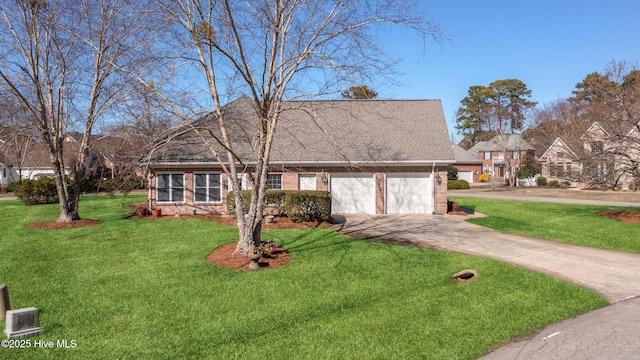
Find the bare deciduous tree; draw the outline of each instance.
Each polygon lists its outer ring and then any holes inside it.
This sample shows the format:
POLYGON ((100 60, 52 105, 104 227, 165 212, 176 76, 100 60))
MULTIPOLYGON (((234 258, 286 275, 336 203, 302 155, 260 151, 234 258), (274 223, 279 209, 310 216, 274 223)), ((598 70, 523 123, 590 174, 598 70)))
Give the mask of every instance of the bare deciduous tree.
POLYGON ((145 52, 139 50, 145 41, 144 33, 139 27, 144 24, 142 13, 136 10, 144 8, 145 4, 131 0, 94 1, 90 0, 65 1, 61 0, 43 1, 34 0, 30 1, 0 1, 0 31, 3 35, 0 45, 2 60, 0 64, 0 85, 23 105, 36 124, 41 140, 48 145, 50 158, 54 171, 60 207, 59 221, 65 222, 79 219, 78 208, 81 181, 85 175, 87 158, 92 130, 99 120, 111 115, 111 111, 129 89, 130 77, 127 72, 139 66, 145 52), (70 126, 80 130, 83 136, 73 164, 65 164, 63 153, 63 142, 70 126), (70 187, 67 179, 70 173, 75 177, 74 187, 70 187))
POLYGON ((243 209, 243 200, 238 191, 234 191, 236 213, 240 234, 237 253, 247 254, 259 241, 271 146, 283 106, 287 100, 340 92, 351 78, 363 84, 364 80, 390 73, 393 62, 378 45, 374 31, 382 26, 400 26, 412 29, 424 37, 439 39, 443 36, 441 30, 429 22, 419 9, 418 2, 385 0, 375 1, 275 0, 271 1, 253 0, 242 1, 166 0, 158 2, 177 40, 172 43, 183 45, 180 66, 190 66, 198 72, 213 109, 218 144, 207 144, 229 177, 233 189, 239 189, 238 174, 245 171, 253 184, 248 214, 243 209), (251 160, 241 159, 233 146, 235 134, 229 131, 222 104, 235 94, 246 93, 252 100, 257 120, 253 128, 255 143, 251 160))
POLYGON ((592 123, 597 122, 601 126, 602 134, 595 133, 583 135, 585 145, 583 149, 583 181, 591 184, 606 185, 615 189, 621 186, 623 182, 628 183, 631 187, 636 188, 640 179, 640 71, 637 66, 624 61, 613 61, 607 65, 602 73, 597 72, 587 75, 581 83, 577 84, 574 96, 570 100, 574 105, 580 108, 582 115, 592 123))

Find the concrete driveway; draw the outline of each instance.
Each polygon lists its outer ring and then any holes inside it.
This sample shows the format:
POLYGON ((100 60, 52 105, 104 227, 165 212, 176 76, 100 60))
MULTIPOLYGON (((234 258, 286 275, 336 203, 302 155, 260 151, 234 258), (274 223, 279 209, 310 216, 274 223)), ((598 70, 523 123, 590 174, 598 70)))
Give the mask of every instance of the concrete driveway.
POLYGON ((335 226, 336 230, 343 234, 359 238, 403 244, 456 252, 494 259, 553 276, 592 290, 609 300, 613 305, 540 329, 531 339, 510 343, 487 355, 482 359, 637 359, 640 352, 640 341, 637 336, 640 332, 640 272, 640 255, 566 244, 495 231, 465 222, 468 217, 454 215, 346 215, 343 223, 335 226))

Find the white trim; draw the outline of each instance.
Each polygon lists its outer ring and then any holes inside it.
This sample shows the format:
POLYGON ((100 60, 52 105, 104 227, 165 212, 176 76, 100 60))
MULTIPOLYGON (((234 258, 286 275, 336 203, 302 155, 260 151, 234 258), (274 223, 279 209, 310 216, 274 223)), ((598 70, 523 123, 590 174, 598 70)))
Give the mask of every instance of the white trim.
MULTIPOLYGON (((438 165, 447 165, 455 163, 455 159, 444 160, 444 159, 429 161, 430 160, 401 161, 353 161, 349 162, 339 161, 285 161, 269 162, 270 166, 285 165, 291 166, 296 165, 315 167, 319 167, 324 165, 331 166, 337 166, 352 167, 353 165, 384 166, 390 167, 411 165, 414 166, 429 166, 434 163, 438 165)), ((150 168, 178 168, 183 169, 186 167, 201 167, 205 166, 209 167, 216 166, 221 166, 216 162, 186 162, 182 163, 148 163, 150 168)), ((254 165, 254 163, 244 163, 249 166, 254 165)))
MULTIPOLYGON (((185 176, 185 172, 178 172, 180 171, 174 172, 163 171, 155 173, 155 197, 156 203, 161 204, 182 204, 186 203, 186 191, 185 176), (166 201, 159 200, 158 195, 158 191, 159 187, 158 184, 158 180, 160 175, 166 175, 164 174, 175 175, 182 175, 183 181, 182 201, 174 201, 173 199, 166 201)), ((170 192, 170 198, 172 198, 172 192, 170 192)), ((169 190, 172 189, 170 185, 169 190)))
POLYGON ((193 188, 193 203, 202 204, 222 204, 222 199, 223 187, 222 174, 221 172, 209 171, 204 171, 200 172, 193 172, 192 176, 193 176, 192 186, 193 188), (207 201, 209 200, 201 201, 196 200, 196 175, 207 175, 207 184, 205 188, 206 190, 206 196, 207 200, 210 196, 209 177, 209 175, 217 175, 219 178, 219 200, 213 201, 207 201))
POLYGON ((565 147, 577 161, 578 157, 568 146, 560 137, 559 137, 554 140, 554 141, 540 158, 540 160, 541 160, 545 159, 547 155, 555 145, 565 147))
POLYGON ((266 189, 269 190, 282 190, 283 188, 283 173, 268 173, 267 176, 266 189), (280 178, 280 187, 278 188, 270 188, 269 185, 269 176, 279 176, 280 178))

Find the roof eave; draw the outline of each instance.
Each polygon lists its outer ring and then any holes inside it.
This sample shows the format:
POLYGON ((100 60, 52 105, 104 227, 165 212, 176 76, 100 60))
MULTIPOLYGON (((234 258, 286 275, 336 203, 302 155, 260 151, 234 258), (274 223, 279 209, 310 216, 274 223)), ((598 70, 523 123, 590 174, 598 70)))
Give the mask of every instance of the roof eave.
MULTIPOLYGON (((417 160, 395 161, 391 160, 383 161, 273 161, 268 164, 271 166, 299 166, 320 167, 325 166, 329 167, 360 166, 382 166, 391 167, 414 166, 421 166, 446 165, 455 163, 455 159, 436 159, 432 160, 417 160)), ((220 164, 216 162, 183 162, 179 163, 171 162, 150 162, 145 164, 150 168, 165 168, 178 169, 217 166, 220 164)), ((250 166, 255 165, 255 163, 244 163, 250 166)))

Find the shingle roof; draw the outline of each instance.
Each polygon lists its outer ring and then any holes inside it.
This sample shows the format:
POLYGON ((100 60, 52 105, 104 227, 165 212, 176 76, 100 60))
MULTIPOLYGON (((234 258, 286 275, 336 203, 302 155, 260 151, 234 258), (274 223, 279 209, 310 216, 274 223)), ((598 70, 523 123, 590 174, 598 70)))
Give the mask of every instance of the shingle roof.
MULTIPOLYGON (((42 142, 28 142, 19 147, 17 152, 13 144, 11 144, 4 149, 2 160, 5 164, 10 164, 15 167, 30 168, 52 168, 48 145, 42 142)), ((77 156, 79 145, 78 143, 63 142, 64 152, 64 160, 66 165, 71 164, 77 156)))
MULTIPOLYGON (((352 163, 362 162, 367 163, 431 163, 454 163, 454 158, 440 100, 322 100, 318 101, 287 101, 279 120, 270 160, 272 164, 297 164, 352 163)), ((251 162, 254 156, 251 147, 257 116, 250 98, 243 97, 225 106, 223 112, 234 141, 233 147, 244 162, 251 162)), ((149 164, 209 163, 216 161, 212 153, 192 131, 187 132, 157 149, 149 157, 149 164)), ((211 128, 216 120, 212 114, 195 121, 192 126, 211 128)), ((205 137, 212 141, 213 137, 207 133, 205 137)))
POLYGON ((510 134, 510 135, 498 135, 488 141, 482 141, 476 144, 467 151, 471 152, 476 153, 480 151, 501 151, 508 150, 506 151, 521 150, 534 150, 536 149, 527 142, 519 135, 510 134), (505 144, 504 142, 505 136, 506 136, 506 149, 504 148, 505 144))
POLYGON ((478 158, 477 153, 475 154, 471 153, 458 145, 453 144, 452 147, 454 154, 456 164, 467 163, 481 163, 484 161, 478 158))

